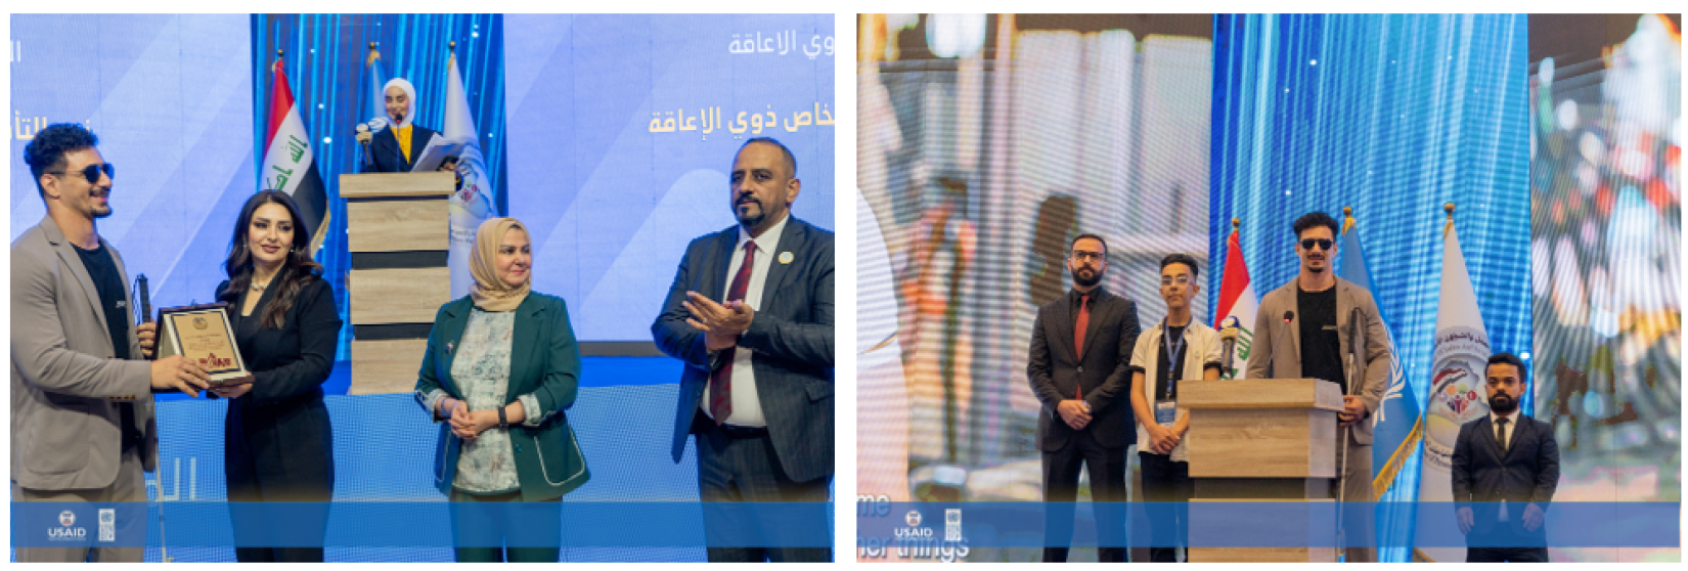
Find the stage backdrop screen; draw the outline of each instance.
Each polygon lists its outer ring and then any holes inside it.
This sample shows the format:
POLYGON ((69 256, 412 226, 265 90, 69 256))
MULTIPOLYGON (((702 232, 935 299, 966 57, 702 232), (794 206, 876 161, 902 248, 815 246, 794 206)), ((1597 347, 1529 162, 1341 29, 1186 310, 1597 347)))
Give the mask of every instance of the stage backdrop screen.
MULTIPOLYGON (((1109 245, 1105 289, 1136 301, 1139 320, 1147 327, 1166 314, 1158 289, 1160 259, 1173 251, 1193 255, 1206 276, 1209 107, 1212 44, 1210 16, 864 15, 858 79, 858 294, 858 494, 893 501, 1037 501, 1042 498, 1039 448, 1034 437, 1041 406, 1025 378, 1027 352, 1038 307, 1062 296, 1072 281, 1064 263, 1071 238, 1085 232, 1102 235, 1109 245)), ((1037 552, 974 549, 967 561, 1026 560, 1037 552)), ((1197 296, 1195 319, 1209 320, 1207 299, 1197 296)))
POLYGON ((694 238, 735 225, 729 202, 728 175, 735 152, 750 137, 774 137, 794 153, 802 186, 791 213, 822 228, 834 228, 834 125, 841 111, 833 104, 835 40, 832 15, 508 15, 504 20, 508 122, 508 214, 528 224, 534 249, 534 289, 568 299, 577 336, 583 341, 651 341, 650 326, 660 309, 687 244, 694 238))

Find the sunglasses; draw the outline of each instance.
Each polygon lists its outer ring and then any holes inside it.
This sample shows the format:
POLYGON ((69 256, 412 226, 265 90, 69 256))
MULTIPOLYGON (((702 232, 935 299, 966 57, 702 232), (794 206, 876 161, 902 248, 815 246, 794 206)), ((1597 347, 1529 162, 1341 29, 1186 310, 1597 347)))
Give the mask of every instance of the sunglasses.
MULTIPOLYGON (((90 164, 79 172, 91 184, 97 184, 100 179, 100 174, 103 170, 105 176, 115 179, 114 166, 110 163, 104 163, 100 164, 90 164)), ((65 175, 69 171, 50 171, 46 174, 51 174, 61 176, 65 175)))
POLYGON ((1333 247, 1333 240, 1327 239, 1304 239, 1300 241, 1301 247, 1306 250, 1312 250, 1316 244, 1321 250, 1328 251, 1333 247))

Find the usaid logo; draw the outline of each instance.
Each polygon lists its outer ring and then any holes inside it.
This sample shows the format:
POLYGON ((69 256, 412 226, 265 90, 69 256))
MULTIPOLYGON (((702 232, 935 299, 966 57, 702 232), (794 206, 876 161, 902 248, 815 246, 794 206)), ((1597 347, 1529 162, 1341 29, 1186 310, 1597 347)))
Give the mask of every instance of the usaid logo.
POLYGON ((894 529, 894 535, 898 538, 932 538, 934 534, 933 530, 929 527, 920 527, 923 519, 918 510, 911 510, 905 516, 906 527, 894 529))
POLYGON ((80 541, 86 538, 86 528, 80 527, 71 527, 76 521, 75 514, 69 510, 64 510, 58 516, 59 527, 49 527, 48 534, 49 541, 80 541))

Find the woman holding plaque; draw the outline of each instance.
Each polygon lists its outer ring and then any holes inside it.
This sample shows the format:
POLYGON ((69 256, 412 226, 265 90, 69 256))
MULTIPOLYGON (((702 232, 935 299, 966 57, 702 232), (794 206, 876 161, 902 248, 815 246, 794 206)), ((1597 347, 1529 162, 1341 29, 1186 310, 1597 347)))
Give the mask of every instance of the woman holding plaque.
POLYGON ((456 559, 461 562, 557 562, 559 553, 561 496, 588 481, 590 474, 564 411, 576 401, 581 361, 565 303, 561 298, 530 291, 532 255, 529 235, 521 223, 511 218, 494 218, 480 225, 469 263, 475 282, 469 295, 442 306, 432 327, 416 387, 417 398, 434 421, 442 423, 434 470, 439 489, 452 501, 456 559))
POLYGON ((215 395, 229 399, 225 424, 225 474, 236 540, 236 558, 242 562, 322 562, 322 547, 262 547, 265 538, 296 537, 302 532, 315 539, 324 535, 334 482, 332 432, 321 386, 331 374, 342 324, 331 287, 319 274, 323 268, 311 258, 309 231, 300 224, 300 210, 289 194, 265 189, 247 200, 236 223, 225 268, 228 278, 216 290, 217 301, 226 302, 238 349, 252 378, 210 389, 215 395), (241 505, 247 502, 310 502, 275 511, 241 505))

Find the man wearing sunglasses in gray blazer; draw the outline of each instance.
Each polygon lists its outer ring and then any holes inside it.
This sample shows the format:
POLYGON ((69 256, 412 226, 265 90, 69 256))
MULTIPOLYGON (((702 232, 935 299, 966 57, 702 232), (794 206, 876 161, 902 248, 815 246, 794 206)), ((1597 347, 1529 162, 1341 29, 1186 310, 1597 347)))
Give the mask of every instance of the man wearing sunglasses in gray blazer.
POLYGON ((24 157, 46 206, 48 216, 13 242, 11 252, 11 485, 13 502, 53 502, 40 522, 14 519, 17 560, 25 562, 142 561, 142 547, 110 547, 145 538, 145 488, 143 472, 156 469, 158 440, 151 391, 178 390, 194 394, 208 386, 209 378, 193 361, 176 356, 149 362, 143 360, 136 328, 130 317, 128 281, 120 255, 98 235, 95 220, 111 215, 112 168, 96 149, 98 137, 78 124, 56 124, 45 128, 25 148, 24 157), (110 516, 114 535, 109 540, 90 531, 77 534, 51 528, 90 529, 110 516), (114 510, 114 514, 94 513, 96 508, 114 510))

